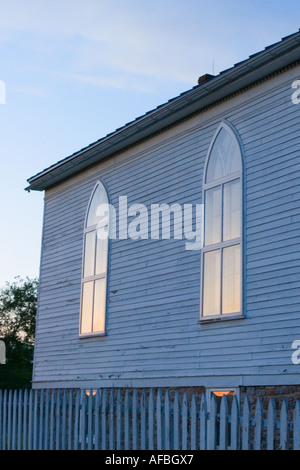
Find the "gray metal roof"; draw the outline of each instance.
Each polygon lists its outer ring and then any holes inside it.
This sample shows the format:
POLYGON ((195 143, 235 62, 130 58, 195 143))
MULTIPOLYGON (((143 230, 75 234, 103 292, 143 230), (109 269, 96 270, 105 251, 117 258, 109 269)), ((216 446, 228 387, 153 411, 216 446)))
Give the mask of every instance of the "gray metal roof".
POLYGON ((221 99, 226 97, 282 68, 300 60, 300 30, 295 33, 284 38, 279 42, 267 47, 262 51, 252 55, 247 59, 222 72, 209 80, 196 86, 141 116, 95 142, 38 173, 27 180, 29 185, 25 190, 45 190, 57 184, 79 172, 116 153, 127 148, 161 130, 182 120, 221 99))

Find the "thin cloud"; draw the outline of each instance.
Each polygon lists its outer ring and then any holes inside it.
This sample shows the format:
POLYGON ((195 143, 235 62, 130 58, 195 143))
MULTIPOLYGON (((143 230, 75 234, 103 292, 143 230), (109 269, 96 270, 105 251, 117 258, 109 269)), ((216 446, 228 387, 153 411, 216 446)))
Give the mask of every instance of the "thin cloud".
POLYGON ((32 86, 21 86, 12 88, 12 91, 23 94, 34 96, 38 98, 43 98, 46 96, 45 91, 40 88, 32 86))
MULTIPOLYGON (((217 73, 280 38, 278 31, 288 34, 295 31, 289 30, 288 22, 283 23, 279 14, 282 7, 279 2, 266 0, 263 5, 256 0, 242 2, 235 0, 227 2, 216 0, 209 2, 202 0, 189 0, 188 5, 179 0, 151 0, 150 4, 135 0, 88 0, 84 2, 77 0, 26 0, 11 0, 4 3, 1 10, 0 27, 2 34, 11 38, 13 32, 20 34, 29 33, 47 41, 54 37, 63 45, 67 41, 76 43, 75 55, 65 66, 65 71, 72 77, 87 83, 118 87, 131 86, 135 76, 142 81, 142 77, 160 81, 184 82, 190 85, 196 84, 199 75, 213 72, 217 73), (268 10, 268 3, 272 8, 273 19, 271 25, 266 24, 264 15, 268 10), (109 67, 109 79, 102 71, 109 67)), ((291 7, 297 3, 292 0, 288 3, 291 7)), ((54 69, 53 64, 49 64, 49 70, 54 69)), ((58 56, 60 51, 56 44, 58 56)))
POLYGON ((154 91, 150 85, 144 84, 139 80, 134 80, 130 77, 122 75, 123 76, 114 76, 116 75, 109 76, 93 75, 89 75, 74 73, 66 73, 52 72, 57 76, 75 81, 79 83, 87 84, 92 85, 98 87, 107 87, 121 89, 132 89, 136 91, 147 92, 149 93, 154 91))

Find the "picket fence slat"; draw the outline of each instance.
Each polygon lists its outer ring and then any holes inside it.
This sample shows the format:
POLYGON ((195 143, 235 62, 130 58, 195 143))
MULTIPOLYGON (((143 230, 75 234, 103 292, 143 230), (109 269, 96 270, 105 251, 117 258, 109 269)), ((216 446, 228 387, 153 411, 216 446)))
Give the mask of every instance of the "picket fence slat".
POLYGON ((273 399, 271 398, 269 402, 268 408, 267 419, 267 450, 274 450, 275 444, 275 422, 276 424, 275 408, 273 399))
POLYGON ((239 434, 239 406, 238 401, 236 396, 234 396, 233 399, 231 407, 231 417, 230 438, 230 449, 233 450, 238 450, 239 448, 240 437, 239 434))
POLYGON ((280 416, 280 450, 288 450, 289 444, 289 436, 288 415, 288 410, 286 400, 283 400, 280 416))
POLYGON ((263 408, 261 399, 259 398, 257 401, 255 409, 255 421, 254 442, 254 450, 261 450, 262 448, 263 425, 263 408))
MULTIPOLYGON (((122 447, 122 415, 123 411, 122 402, 122 390, 118 388, 117 399, 117 406, 116 425, 117 429, 116 438, 116 449, 121 451, 122 447)), ((98 390, 97 393, 99 393, 98 390)))
POLYGON ((244 403, 243 409, 242 428, 242 450, 249 450, 250 448, 250 424, 251 414, 249 398, 247 397, 246 396, 244 403))
POLYGON ((154 424, 155 406, 155 402, 154 391, 151 387, 149 395, 148 416, 148 446, 149 450, 154 450, 154 441, 155 429, 154 424))
MULTIPOLYGON (((141 399, 141 448, 145 450, 147 449, 147 399, 146 392, 145 388, 142 392, 141 399)), ((121 425, 120 428, 121 430, 121 425)))
POLYGON ((182 405, 182 450, 188 450, 188 417, 189 411, 188 400, 188 396, 186 391, 183 396, 182 405))
POLYGON ((300 450, 300 400, 296 401, 292 409, 285 398, 277 406, 271 397, 264 415, 263 403, 260 397, 251 407, 249 397, 245 397, 243 404, 234 396, 230 406, 226 395, 217 401, 216 396, 212 393, 207 402, 206 395, 202 394, 200 404, 195 392, 189 396, 187 392, 157 389, 125 389, 73 390, 61 389, 51 390, 0 390, 0 450, 132 450, 228 450, 265 450, 300 450))
POLYGON ((75 411, 74 416, 75 414, 74 427, 74 439, 73 446, 74 450, 78 450, 79 446, 79 435, 80 415, 80 402, 81 394, 79 390, 78 390, 76 394, 75 403, 75 411))
POLYGON ((165 401, 164 405, 165 409, 165 450, 171 450, 171 402, 169 390, 167 390, 165 396, 165 401))
POLYGON ((208 427, 208 441, 207 446, 208 450, 215 450, 216 446, 216 442, 217 422, 217 407, 216 398, 214 394, 212 394, 210 400, 209 420, 208 427))
POLYGON ((293 446, 294 450, 300 450, 300 401, 297 401, 296 404, 294 411, 293 433, 293 446))
POLYGON ((205 394, 202 394, 200 405, 200 450, 206 450, 207 448, 207 405, 206 398, 205 394))
POLYGON ((220 449, 221 450, 225 450, 227 449, 228 441, 228 408, 227 399, 225 395, 224 394, 221 400, 220 417, 219 435, 220 449))
POLYGON ((125 422, 124 427, 124 431, 125 447, 124 445, 125 450, 130 450, 130 398, 129 389, 126 389, 125 396, 125 405, 124 418, 125 422))
POLYGON ((137 450, 138 446, 138 397, 137 390, 134 390, 133 394, 132 407, 132 448, 133 450, 137 450))
POLYGON ((163 390, 159 389, 157 395, 156 415, 157 437, 157 449, 160 450, 164 450, 164 425, 163 412, 162 391, 163 390))
POLYGON ((197 398, 195 393, 193 393, 191 405, 191 432, 190 430, 191 438, 191 450, 197 450, 197 446, 198 438, 197 440, 198 434, 198 407, 197 398))
POLYGON ((174 445, 174 449, 180 449, 180 399, 179 394, 177 391, 174 398, 174 414, 173 421, 174 421, 173 425, 174 445))
POLYGON ((105 388, 103 391, 102 398, 101 419, 101 450, 107 450, 107 408, 108 400, 107 391, 105 388))

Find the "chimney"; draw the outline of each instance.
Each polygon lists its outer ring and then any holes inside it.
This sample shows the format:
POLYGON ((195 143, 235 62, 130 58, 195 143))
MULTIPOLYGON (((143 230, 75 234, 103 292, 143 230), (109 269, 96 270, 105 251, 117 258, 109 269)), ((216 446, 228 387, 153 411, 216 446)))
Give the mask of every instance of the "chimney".
POLYGON ((213 78, 214 78, 214 75, 209 74, 205 74, 201 76, 198 79, 198 85, 201 85, 208 82, 209 81, 213 78))

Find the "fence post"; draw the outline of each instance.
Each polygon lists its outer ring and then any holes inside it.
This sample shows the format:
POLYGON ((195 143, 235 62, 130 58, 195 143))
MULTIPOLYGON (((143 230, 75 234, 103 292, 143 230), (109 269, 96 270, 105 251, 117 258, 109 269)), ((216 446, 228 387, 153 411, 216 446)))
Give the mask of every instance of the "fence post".
MULTIPOLYGON (((18 415, 17 434, 17 449, 20 450, 22 449, 22 434, 24 431, 22 428, 22 421, 23 401, 23 390, 20 390, 19 392, 18 403, 18 415)), ((1 422, 1 417, 0 419, 0 424, 1 422)))
POLYGON ((124 420, 124 428, 125 426, 124 432, 125 446, 125 450, 130 450, 130 398, 129 389, 126 389, 125 396, 125 401, 124 420))
POLYGON ((255 409, 255 419, 254 424, 255 422, 254 437, 254 450, 261 450, 262 448, 263 427, 263 410, 261 398, 258 398, 255 409))
POLYGON ((135 388, 133 392, 132 405, 132 448, 133 450, 137 450, 138 446, 138 394, 136 389, 135 388))
POLYGON ((72 450, 73 446, 72 446, 73 426, 73 406, 74 408, 73 399, 73 389, 70 389, 69 391, 68 410, 68 444, 67 446, 68 450, 72 450))
POLYGON ((50 437, 49 448, 50 450, 54 450, 54 434, 55 430, 54 426, 55 420, 55 391, 53 388, 51 391, 51 395, 50 414, 50 437))
POLYGON ((41 450, 43 450, 43 443, 44 423, 44 390, 43 388, 40 392, 39 407, 39 431, 38 448, 41 450))
POLYGON ((154 433, 155 435, 154 426, 155 406, 154 390, 151 387, 149 394, 148 418, 148 446, 149 450, 154 450, 154 433))
POLYGON ((188 448, 188 422, 189 406, 189 402, 187 392, 184 392, 182 403, 182 450, 187 450, 188 448))
POLYGON ((197 398, 195 393, 193 393, 191 404, 191 433, 190 431, 191 437, 190 435, 191 443, 191 450, 197 450, 198 434, 198 423, 199 425, 198 416, 198 403, 197 398))
POLYGON ((28 434, 28 421, 27 423, 28 417, 28 390, 26 389, 24 393, 23 406, 23 429, 22 450, 27 450, 28 434))
POLYGON ((207 448, 207 432, 208 428, 207 423, 207 411, 206 394, 202 393, 200 405, 200 450, 206 450, 207 448))
POLYGON ((61 393, 60 389, 58 389, 56 395, 56 442, 55 450, 61 450, 61 403, 61 393))
POLYGON ((80 408, 81 394, 80 390, 77 390, 75 399, 75 403, 74 430, 74 441, 73 446, 74 450, 78 450, 79 443, 80 437, 80 412, 81 412, 80 408))
POLYGON ((122 391, 119 387, 117 395, 117 404, 116 421, 116 449, 121 451, 122 447, 122 415, 123 411, 122 402, 123 401, 122 396, 122 391))
POLYGON ((13 406, 12 425, 12 450, 16 450, 17 429, 17 420, 18 400, 18 391, 16 390, 14 390, 13 399, 13 406))
POLYGON ((102 395, 102 399, 101 420, 101 450, 107 450, 107 404, 108 400, 107 391, 108 390, 104 389, 102 395))
POLYGON ((223 395, 221 399, 220 416, 220 424, 219 428, 220 432, 219 437, 220 446, 220 450, 225 450, 227 449, 228 441, 228 408, 227 399, 226 395, 223 395))
POLYGON ((31 389, 29 393, 28 408, 28 450, 32 450, 32 444, 33 424, 33 415, 33 390, 31 389))
POLYGON ((147 407, 147 403, 146 390, 144 389, 142 390, 141 399, 141 407, 140 405, 141 411, 141 450, 146 450, 147 448, 147 432, 146 423, 147 407))
POLYGON ((288 412, 286 400, 284 399, 282 403, 281 411, 280 416, 280 450, 288 450, 289 444, 289 438, 288 417, 288 412))
POLYGON ((298 400, 295 405, 294 413, 293 418, 294 418, 293 427, 293 450, 300 450, 300 400, 298 400))
POLYGON ((80 448, 81 450, 85 450, 86 446, 86 394, 85 390, 81 390, 81 408, 79 424, 80 428, 79 427, 80 443, 80 448))
POLYGON ((158 388, 157 397, 156 415, 157 421, 156 419, 157 425, 157 450, 164 450, 164 439, 163 418, 163 407, 162 390, 158 388))
POLYGON ((171 450, 171 412, 170 393, 168 389, 165 394, 164 409, 165 407, 165 450, 171 450))
POLYGON ((101 397, 101 392, 98 388, 96 392, 95 403, 95 450, 100 450, 100 417, 101 397))
POLYGON ((240 427, 239 408, 239 403, 236 395, 234 395, 231 407, 231 419, 230 440, 230 449, 233 450, 238 450, 240 445, 239 431, 240 427))
POLYGON ((248 396, 246 396, 244 403, 243 409, 242 426, 242 450, 250 450, 250 421, 251 417, 250 404, 248 396))
POLYGON ((180 400, 178 391, 176 391, 174 398, 174 408, 173 425, 174 445, 174 450, 180 450, 180 430, 179 432, 180 426, 180 400))
POLYGON ((214 394, 211 394, 210 400, 209 417, 209 424, 208 429, 209 433, 208 438, 208 450, 215 450, 216 446, 216 429, 217 411, 216 398, 214 394))
POLYGON ((8 403, 7 422, 8 420, 7 427, 7 450, 11 450, 11 441, 12 423, 12 390, 9 390, 8 397, 8 403))
POLYGON ((93 446, 93 390, 91 389, 90 388, 87 397, 87 448, 88 450, 92 450, 93 446))
POLYGON ((50 394, 49 390, 50 389, 46 390, 45 399, 45 405, 44 424, 44 432, 42 449, 44 450, 48 450, 49 436, 49 421, 50 401, 50 394))
POLYGON ((61 448, 62 450, 66 450, 66 446, 67 428, 67 391, 68 390, 64 389, 62 403, 62 416, 61 435, 61 448))
POLYGON ((109 450, 114 450, 115 442, 115 403, 114 388, 111 388, 109 398, 109 450))
POLYGON ((275 422, 276 424, 275 408, 273 399, 271 398, 269 402, 267 416, 267 450, 274 450, 275 444, 275 422))

